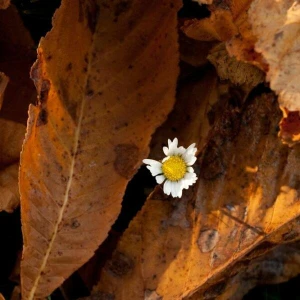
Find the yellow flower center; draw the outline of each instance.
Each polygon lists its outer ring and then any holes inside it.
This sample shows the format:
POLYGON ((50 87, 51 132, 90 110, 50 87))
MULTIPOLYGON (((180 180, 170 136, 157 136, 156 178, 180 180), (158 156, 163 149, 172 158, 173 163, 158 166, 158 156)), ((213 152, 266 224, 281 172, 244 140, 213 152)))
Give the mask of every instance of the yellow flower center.
POLYGON ((186 173, 187 169, 187 166, 185 162, 181 156, 171 156, 169 159, 162 163, 162 171, 164 175, 168 180, 173 181, 177 181, 183 178, 186 173))

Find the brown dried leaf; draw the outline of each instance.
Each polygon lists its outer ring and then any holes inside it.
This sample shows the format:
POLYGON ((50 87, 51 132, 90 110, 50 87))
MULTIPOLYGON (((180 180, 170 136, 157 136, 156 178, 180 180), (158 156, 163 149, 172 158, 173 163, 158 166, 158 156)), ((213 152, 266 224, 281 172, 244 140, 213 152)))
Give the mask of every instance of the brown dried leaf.
POLYGON ((10 0, 0 0, 0 9, 7 9, 8 8, 10 4, 10 0))
POLYGON ((98 246, 104 239, 120 211, 122 198, 127 183, 148 153, 148 146, 151 134, 164 119, 174 103, 178 64, 176 18, 181 1, 165 0, 156 0, 146 4, 141 1, 84 1, 64 0, 54 19, 53 29, 41 42, 38 51, 38 60, 31 72, 39 93, 39 105, 30 107, 27 133, 21 157, 20 182, 22 222, 24 245, 21 269, 22 299, 32 299, 46 297, 73 272, 91 257, 98 246))
POLYGON ((198 40, 205 41, 217 40, 222 41, 226 41, 239 33, 239 27, 238 25, 245 12, 249 7, 252 1, 252 0, 235 0, 231 1, 218 1, 209 7, 211 11, 211 16, 208 18, 197 20, 198 19, 186 20, 181 29, 188 37, 198 40))
MULTIPOLYGON (((5 92, 2 109, 0 111, 0 118, 3 118, 26 124, 28 115, 28 105, 36 100, 36 92, 33 84, 29 77, 30 68, 36 57, 36 53, 34 49, 34 44, 15 7, 11 6, 5 10, 0 10, 0 71, 5 73, 9 79, 5 92)), ((2 91, 2 90, 0 86, 0 96, 2 91)))
MULTIPOLYGON (((232 277, 224 284, 224 288, 220 294, 215 297, 216 300, 231 300, 242 299, 245 294, 257 285, 268 284, 278 284, 287 281, 300 273, 299 268, 300 255, 299 242, 291 245, 280 245, 263 256, 258 258, 249 260, 248 266, 236 275, 232 277)), ((189 299, 201 299, 198 294, 193 297, 189 299)))
POLYGON ((19 204, 18 178, 19 158, 22 145, 26 129, 24 125, 0 118, 0 211, 4 210, 8 212, 12 212, 19 204))
POLYGON ((299 35, 300 5, 294 1, 275 1, 270 0, 264 1, 255 0, 252 5, 249 11, 249 19, 254 33, 257 38, 255 46, 256 51, 262 54, 268 65, 267 79, 270 83, 271 88, 279 95, 279 102, 281 106, 286 108, 290 111, 300 111, 300 88, 298 84, 298 78, 300 74, 300 69, 299 65, 300 55, 298 52, 298 47, 300 39, 299 35))
POLYGON ((13 212, 14 209, 19 206, 19 202, 20 198, 19 196, 18 177, 19 163, 14 164, 4 169, 0 170, 0 211, 4 210, 7 212, 13 212))
POLYGON ((244 62, 239 61, 234 57, 229 55, 226 49, 224 44, 220 44, 212 49, 208 56, 208 60, 214 65, 220 78, 230 80, 234 84, 240 85, 244 85, 247 89, 251 89, 260 83, 264 81, 264 74, 261 70, 254 66, 244 62))
POLYGON ((224 113, 215 123, 208 142, 197 162, 196 170, 200 177, 195 187, 185 191, 182 199, 174 199, 163 194, 161 187, 157 187, 149 197, 143 209, 131 223, 128 229, 122 237, 112 258, 104 267, 99 284, 95 287, 94 292, 113 296, 117 299, 150 299, 161 296, 165 300, 186 299, 209 283, 218 283, 213 279, 222 272, 228 273, 230 267, 275 231, 298 216, 300 211, 299 194, 300 189, 298 177, 300 145, 290 149, 281 143, 277 136, 277 125, 280 118, 280 112, 273 94, 264 94, 254 99, 250 98, 240 107, 234 107, 231 98, 223 108, 224 113))
POLYGON ((24 125, 0 118, 0 127, 1 131, 0 138, 0 168, 3 168, 15 163, 18 162, 26 129, 24 125))

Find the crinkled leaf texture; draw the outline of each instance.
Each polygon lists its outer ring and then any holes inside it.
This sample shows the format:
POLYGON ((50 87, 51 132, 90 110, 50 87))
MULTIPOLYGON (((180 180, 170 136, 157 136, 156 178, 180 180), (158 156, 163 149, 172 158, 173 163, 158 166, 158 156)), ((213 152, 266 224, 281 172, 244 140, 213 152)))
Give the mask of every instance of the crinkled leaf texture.
MULTIPOLYGON (((293 149, 283 145, 277 135, 277 125, 281 115, 274 93, 265 93, 253 99, 252 95, 241 105, 238 100, 233 104, 231 98, 221 102, 222 114, 216 119, 206 144, 196 164, 195 169, 199 176, 198 182, 183 194, 182 199, 174 199, 163 194, 161 187, 157 187, 149 196, 145 205, 122 236, 112 257, 103 268, 98 285, 94 289, 94 295, 104 295, 108 298, 121 300, 132 299, 160 299, 169 300, 190 299, 196 291, 200 296, 192 299, 210 299, 211 289, 215 288, 220 280, 227 278, 232 266, 272 234, 299 216, 300 209, 299 198, 299 189, 300 145, 296 145, 293 149)), ((285 232, 281 232, 278 242, 282 241, 289 228, 285 232)))
POLYGON ((254 0, 249 11, 249 18, 254 34, 258 38, 254 48, 263 55, 269 66, 267 74, 267 78, 270 82, 272 90, 276 91, 279 95, 279 101, 280 105, 286 108, 290 111, 300 111, 300 88, 298 83, 298 79, 300 74, 300 62, 299 46, 300 38, 299 34, 300 24, 300 5, 297 1, 289 0, 274 1, 270 0, 262 1, 254 0))
POLYGON ((38 49, 38 59, 31 72, 39 93, 39 106, 30 106, 27 132, 21 157, 20 182, 22 225, 24 244, 21 271, 22 299, 35 299, 47 296, 71 274, 90 258, 107 233, 120 211, 122 198, 127 183, 148 153, 148 146, 151 134, 166 117, 174 103, 178 64, 176 18, 180 3, 172 0, 155 0, 150 2, 137 0, 128 1, 64 0, 54 19, 53 30, 42 40, 38 49))

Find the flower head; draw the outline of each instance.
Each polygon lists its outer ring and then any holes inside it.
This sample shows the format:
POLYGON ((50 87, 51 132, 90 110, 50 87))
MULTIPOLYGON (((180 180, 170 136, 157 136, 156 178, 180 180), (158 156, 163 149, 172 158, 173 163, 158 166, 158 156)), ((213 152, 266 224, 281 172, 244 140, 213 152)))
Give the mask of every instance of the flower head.
POLYGON ((163 151, 166 156, 161 162, 155 160, 149 159, 144 159, 143 161, 147 166, 151 173, 155 178, 158 184, 164 183, 163 189, 165 194, 170 195, 170 194, 174 197, 182 197, 182 189, 187 189, 196 182, 197 178, 193 168, 191 167, 197 159, 195 155, 197 150, 195 147, 195 143, 190 145, 187 149, 182 146, 178 147, 178 139, 176 138, 172 141, 168 139, 168 147, 163 147, 163 151))

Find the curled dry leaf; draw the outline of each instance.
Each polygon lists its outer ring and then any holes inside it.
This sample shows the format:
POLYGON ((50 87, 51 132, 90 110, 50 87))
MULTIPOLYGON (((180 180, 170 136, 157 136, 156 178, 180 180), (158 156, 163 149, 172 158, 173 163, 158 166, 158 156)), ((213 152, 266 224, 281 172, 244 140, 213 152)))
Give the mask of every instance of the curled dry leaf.
POLYGON ((250 98, 240 107, 235 107, 231 98, 223 108, 223 115, 216 121, 207 144, 198 160, 197 172, 200 178, 194 187, 184 192, 183 197, 178 200, 166 197, 158 186, 147 200, 145 205, 123 235, 112 258, 104 267, 99 284, 94 288, 94 293, 99 293, 120 299, 143 299, 150 292, 166 300, 187 299, 200 289, 208 289, 216 283, 213 278, 222 272, 227 275, 231 266, 263 241, 267 236, 298 216, 300 211, 299 196, 300 187, 297 170, 300 166, 300 146, 290 149, 281 143, 277 136, 277 125, 281 114, 275 97, 271 92, 255 98, 250 98))
POLYGON ((173 106, 178 68, 176 18, 180 1, 156 0, 146 4, 138 0, 126 1, 94 1, 64 0, 54 17, 53 28, 41 42, 38 51, 38 59, 32 71, 39 95, 39 106, 30 106, 27 132, 21 157, 20 182, 22 225, 24 244, 21 271, 22 299, 32 299, 46 297, 73 272, 91 257, 98 246, 104 239, 120 211, 122 198, 128 181, 148 154, 148 146, 151 134, 164 119, 173 106))
POLYGON ((214 65, 220 78, 230 80, 233 84, 246 86, 244 87, 249 90, 264 81, 264 74, 261 70, 254 66, 250 64, 243 62, 239 61, 234 57, 229 55, 226 49, 224 44, 220 44, 213 48, 208 56, 208 60, 214 65))
POLYGON ((234 0, 232 1, 216 1, 216 3, 210 6, 211 14, 209 18, 201 19, 200 20, 194 19, 185 21, 181 29, 188 37, 198 40, 205 41, 217 40, 222 41, 226 41, 239 33, 239 28, 238 24, 240 19, 249 7, 252 0, 234 0))

